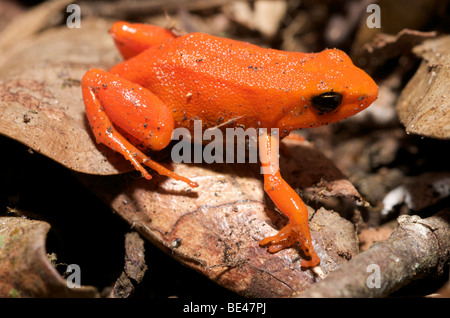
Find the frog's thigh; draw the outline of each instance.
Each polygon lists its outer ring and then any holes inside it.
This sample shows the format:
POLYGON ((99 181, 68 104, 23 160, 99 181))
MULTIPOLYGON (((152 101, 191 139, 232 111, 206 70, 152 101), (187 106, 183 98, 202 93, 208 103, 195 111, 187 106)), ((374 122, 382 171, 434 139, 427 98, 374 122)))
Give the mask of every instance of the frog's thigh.
POLYGON ((92 116, 98 117, 102 109, 109 120, 115 126, 120 127, 120 129, 146 145, 148 147, 154 150, 159 150, 164 148, 170 143, 172 132, 174 128, 174 121, 172 113, 166 105, 156 96, 145 88, 118 76, 108 72, 96 69, 93 69, 86 73, 82 80, 83 95, 85 100, 86 110, 90 118, 91 126, 95 127, 91 121, 96 121, 92 116), (92 103, 91 99, 96 99, 101 106, 100 110, 92 103))
POLYGON ((197 183, 190 180, 171 171, 149 158, 138 149, 117 130, 115 125, 119 126, 123 131, 139 140, 144 141, 153 149, 162 149, 170 142, 174 124, 172 114, 165 105, 153 94, 146 89, 138 85, 110 73, 96 69, 92 69, 85 74, 81 84, 87 116, 97 141, 120 153, 133 164, 135 168, 141 172, 145 178, 151 179, 151 177, 141 164, 144 164, 161 174, 186 183, 192 187, 198 187, 197 183))

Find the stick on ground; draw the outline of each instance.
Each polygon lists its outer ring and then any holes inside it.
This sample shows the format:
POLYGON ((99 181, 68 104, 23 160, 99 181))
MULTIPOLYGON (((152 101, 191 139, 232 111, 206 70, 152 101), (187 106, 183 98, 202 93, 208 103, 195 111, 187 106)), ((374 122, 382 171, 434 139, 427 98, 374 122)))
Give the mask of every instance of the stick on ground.
POLYGON ((450 207, 433 216, 425 219, 415 216, 403 216, 399 218, 399 224, 392 234, 386 241, 376 244, 366 251, 358 255, 339 269, 332 273, 324 280, 313 286, 303 293, 293 296, 298 298, 369 297, 382 297, 386 296, 415 279, 435 273, 442 273, 444 266, 449 263, 450 255, 450 207))

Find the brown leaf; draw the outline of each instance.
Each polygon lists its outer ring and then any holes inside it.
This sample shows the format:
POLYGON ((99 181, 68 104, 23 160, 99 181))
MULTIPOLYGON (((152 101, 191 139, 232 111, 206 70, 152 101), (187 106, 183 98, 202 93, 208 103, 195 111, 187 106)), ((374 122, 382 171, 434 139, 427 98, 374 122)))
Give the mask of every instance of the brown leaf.
MULTIPOLYGON (((193 190, 183 183, 157 175, 151 180, 136 179, 126 175, 110 177, 81 176, 84 182, 142 235, 181 262, 205 275, 221 285, 246 297, 282 297, 306 289, 320 279, 312 270, 302 271, 298 260, 301 256, 297 249, 288 249, 272 255, 257 243, 264 237, 276 234, 288 221, 274 207, 272 202, 264 193, 260 169, 257 164, 212 164, 208 165, 182 164, 173 164, 174 171, 199 183, 199 187, 193 190)), ((288 142, 290 156, 280 161, 282 172, 293 186, 314 194, 320 178, 328 185, 328 195, 348 196, 352 184, 342 179, 342 174, 319 152, 306 144, 288 142), (347 183, 345 190, 339 193, 337 186, 347 183)), ((357 243, 354 226, 336 213, 322 209, 315 212, 310 209, 311 227, 314 246, 321 260, 321 268, 325 275, 358 253, 357 243)), ((352 195, 356 197, 357 193, 353 187, 352 195)))
POLYGON ((362 48, 357 50, 353 53, 353 57, 357 63, 370 73, 376 69, 383 66, 388 60, 402 55, 409 54, 414 46, 419 44, 428 39, 436 37, 437 32, 424 32, 408 29, 404 29, 395 35, 393 35, 382 33, 378 34, 372 41, 362 46, 362 48))
MULTIPOLYGON (((34 34, 44 29, 62 18, 61 11, 65 11, 65 7, 72 2, 69 0, 54 0, 52 1, 47 1, 33 7, 29 10, 25 11, 5 26, 4 30, 1 30, 0 35, 0 51, 4 52, 13 46, 22 44, 21 42, 29 36, 34 34)), ((8 14, 10 15, 13 11, 9 7, 8 14)), ((0 59, 5 58, 4 53, 0 59)))
POLYGON ((22 46, 14 52, 14 57, 0 67, 0 133, 21 142, 71 169, 87 173, 112 174, 132 168, 123 158, 105 147, 96 144, 88 126, 81 94, 80 81, 83 74, 94 65, 101 68, 107 68, 119 60, 119 56, 107 31, 110 24, 102 20, 91 21, 83 20, 82 28, 78 29, 61 28, 48 30, 37 37, 24 42, 22 46))
POLYGON ((45 244, 46 234, 50 228, 49 224, 45 222, 28 220, 23 218, 9 217, 0 217, 0 297, 97 297, 98 295, 96 288, 89 286, 82 286, 79 288, 69 288, 65 279, 63 279, 49 261, 46 253, 45 244))
POLYGON ((368 19, 372 21, 374 11, 368 9, 368 5, 375 2, 365 0, 365 6, 363 15, 359 16, 360 22, 356 37, 353 43, 353 48, 356 50, 372 40, 381 33, 394 35, 407 29, 412 30, 423 30, 428 23, 434 19, 438 19, 439 6, 443 4, 441 0, 409 0, 406 6, 402 1, 380 0, 376 2, 380 7, 380 26, 374 28, 368 26, 368 19))
POLYGON ((407 132, 424 136, 441 139, 450 139, 450 101, 449 97, 450 87, 450 36, 447 35, 436 39, 429 40, 414 48, 413 52, 424 59, 423 60, 418 70, 402 92, 397 103, 397 110, 401 121, 405 126, 407 132))

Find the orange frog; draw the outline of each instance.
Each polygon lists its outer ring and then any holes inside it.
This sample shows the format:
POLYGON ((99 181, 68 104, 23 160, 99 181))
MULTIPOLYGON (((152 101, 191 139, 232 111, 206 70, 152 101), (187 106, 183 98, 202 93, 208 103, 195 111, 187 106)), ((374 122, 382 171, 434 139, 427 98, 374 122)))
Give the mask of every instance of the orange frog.
POLYGON ((147 166, 161 174, 196 187, 197 183, 177 174, 152 160, 143 153, 143 149, 161 150, 169 144, 174 128, 184 127, 193 132, 194 120, 202 120, 203 129, 218 127, 222 129, 237 127, 259 129, 258 144, 264 175, 264 189, 276 205, 289 218, 289 222, 277 235, 260 240, 260 246, 269 245, 269 252, 274 253, 298 243, 304 255, 301 265, 304 269, 319 265, 320 260, 313 248, 308 222, 308 213, 305 205, 298 195, 283 179, 277 166, 279 140, 295 129, 315 127, 339 121, 355 114, 369 106, 377 98, 378 88, 374 81, 362 70, 354 66, 349 57, 340 50, 332 49, 310 54, 266 49, 247 43, 212 36, 198 32, 177 37, 167 29, 147 25, 116 22, 110 31, 120 52, 126 60, 112 68, 109 72, 93 68, 84 75, 81 85, 87 116, 97 141, 119 152, 135 166, 148 180, 152 178, 143 166, 147 166), (279 135, 273 135, 271 128, 278 128, 279 135))

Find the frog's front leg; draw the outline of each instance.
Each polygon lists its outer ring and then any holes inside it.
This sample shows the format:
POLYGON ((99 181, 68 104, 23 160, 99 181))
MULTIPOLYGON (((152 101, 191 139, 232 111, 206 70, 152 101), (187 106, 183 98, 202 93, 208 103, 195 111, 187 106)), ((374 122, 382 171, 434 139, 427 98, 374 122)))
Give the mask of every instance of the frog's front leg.
POLYGON ((168 108, 159 98, 143 87, 111 73, 97 69, 92 69, 83 76, 81 86, 88 119, 97 141, 120 153, 133 164, 135 168, 141 172, 146 179, 151 179, 150 175, 142 165, 143 164, 151 168, 161 174, 177 180, 184 181, 192 187, 198 187, 196 183, 169 170, 151 159, 144 154, 118 131, 117 127, 126 134, 153 150, 160 150, 164 148, 170 143, 174 125, 173 115, 168 108))
POLYGON ((315 252, 312 243, 308 220, 308 212, 305 204, 298 195, 287 183, 281 176, 278 165, 279 145, 279 141, 278 136, 264 132, 261 132, 258 139, 261 162, 264 175, 264 189, 269 196, 281 212, 285 214, 289 219, 289 224, 284 227, 277 235, 265 238, 259 242, 261 246, 269 245, 269 252, 274 253, 292 246, 297 242, 305 255, 310 260, 304 260, 300 263, 302 268, 308 268, 316 266, 320 263, 320 259, 315 252))

